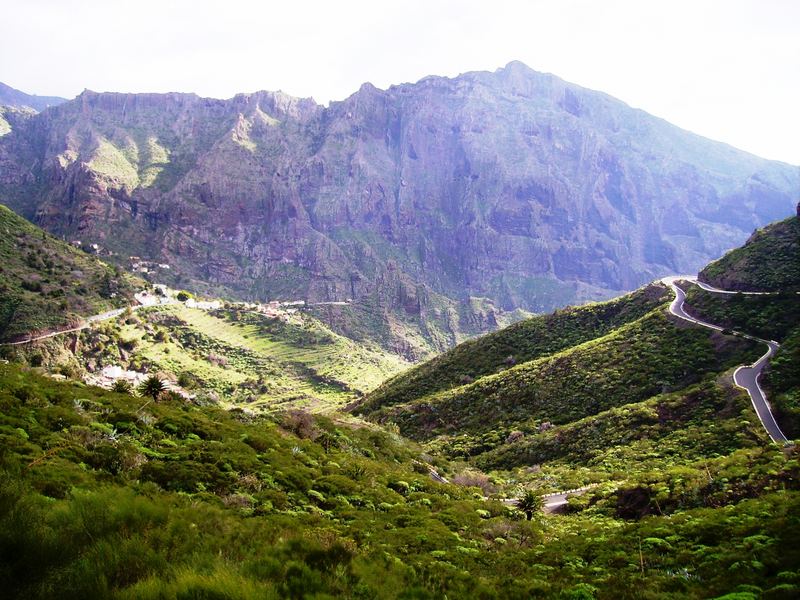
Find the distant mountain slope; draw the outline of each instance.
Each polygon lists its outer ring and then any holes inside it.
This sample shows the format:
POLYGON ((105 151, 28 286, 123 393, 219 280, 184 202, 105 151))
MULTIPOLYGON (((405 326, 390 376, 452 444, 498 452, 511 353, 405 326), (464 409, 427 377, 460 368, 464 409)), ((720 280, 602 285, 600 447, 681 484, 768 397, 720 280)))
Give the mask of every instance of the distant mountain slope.
POLYGON ((0 341, 7 341, 28 334, 62 328, 88 316, 131 303, 135 287, 133 278, 113 268, 94 257, 55 238, 20 217, 4 206, 0 204, 0 341))
MULTIPOLYGON (((417 366, 389 380, 354 407, 355 412, 375 420, 396 423, 404 434, 429 442, 452 455, 478 456, 477 464, 485 468, 506 468, 581 455, 566 442, 595 435, 583 456, 595 456, 616 448, 626 439, 651 439, 674 436, 674 428, 663 421, 693 407, 713 416, 715 406, 729 416, 745 411, 748 419, 755 418, 748 406, 724 390, 732 385, 729 377, 719 377, 731 367, 752 362, 765 351, 753 341, 675 321, 665 310, 672 296, 658 283, 610 302, 560 311, 546 317, 536 317, 459 346, 432 361, 417 366), (627 431, 614 423, 621 418, 633 420, 642 431, 627 431), (520 361, 501 359, 515 347, 520 361), (695 389, 698 384, 706 390, 699 395, 695 389)), ((723 327, 783 342, 763 380, 780 425, 793 437, 800 433, 800 357, 797 333, 800 329, 800 305, 794 292, 748 296, 712 293, 690 284, 685 307, 690 314, 723 327)), ((747 266, 758 265, 778 290, 789 288, 795 263, 787 257, 794 251, 796 217, 765 227, 743 246, 716 263, 720 281, 732 281, 747 266)))
POLYGON ((767 226, 753 234, 742 247, 734 249, 718 260, 713 262, 700 271, 699 278, 722 289, 753 291, 800 291, 800 215, 767 226))
POLYGON ((13 88, 1 82, 0 83, 0 106, 8 106, 18 108, 30 108, 39 112, 50 106, 55 106, 67 102, 66 98, 31 95, 13 88))
POLYGON ((325 107, 280 93, 258 92, 218 101, 189 94, 98 94, 90 91, 21 123, 0 139, 0 192, 12 208, 54 232, 114 250, 169 262, 189 286, 192 281, 222 286, 248 298, 354 302, 320 315, 340 332, 377 341, 414 359, 451 347, 468 336, 508 322, 515 308, 541 313, 568 304, 611 297, 671 272, 693 272, 728 248, 742 242, 752 229, 792 213, 800 185, 798 168, 760 158, 685 131, 600 93, 512 63, 494 72, 470 72, 454 78, 432 77, 380 91, 367 83, 346 100, 325 107))

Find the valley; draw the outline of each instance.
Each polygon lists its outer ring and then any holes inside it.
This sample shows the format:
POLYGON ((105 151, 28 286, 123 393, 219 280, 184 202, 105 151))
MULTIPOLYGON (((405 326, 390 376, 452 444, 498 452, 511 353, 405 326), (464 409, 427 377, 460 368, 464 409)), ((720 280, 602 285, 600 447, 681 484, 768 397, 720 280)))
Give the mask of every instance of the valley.
POLYGON ((137 94, 85 92, 35 113, 28 94, 4 115, 7 131, 0 139, 0 201, 54 235, 98 249, 108 261, 125 268, 133 255, 146 262, 171 266, 160 283, 202 294, 249 301, 299 300, 330 304, 314 314, 338 334, 379 346, 412 362, 432 357, 466 340, 531 315, 570 305, 613 298, 665 275, 695 271, 745 240, 753 229, 792 214, 800 181, 796 167, 763 159, 688 132, 604 94, 580 87, 515 61, 495 71, 468 72, 452 78, 434 77, 381 90, 367 82, 345 99, 326 106, 281 92, 259 91, 223 100, 188 94, 137 94))
MULTIPOLYGON (((358 82, 339 100, 323 101, 263 90, 216 98, 186 92, 176 72, 157 85, 97 89, 151 89, 164 93, 96 92, 85 88, 105 75, 132 77, 135 63, 155 72, 175 54, 203 56, 203 79, 214 86, 213 57, 201 51, 216 35, 164 52, 190 24, 198 3, 162 39, 149 36, 172 6, 148 7, 90 33, 93 55, 114 60, 75 97, 39 96, 0 86, 0 590, 12 599, 209 600, 653 599, 782 600, 800 596, 800 272, 800 169, 689 132, 604 93, 574 84, 514 60, 493 71, 469 71, 380 87, 358 82), (118 62, 113 47, 135 46, 136 61, 118 62), (143 16, 135 37, 108 39, 143 16), (159 61, 145 62, 150 46, 159 48, 159 61)), ((281 39, 281 51, 258 58, 259 81, 269 84, 306 44, 338 79, 334 49, 350 48, 361 70, 369 53, 345 36, 321 52, 314 32, 282 39, 288 5, 269 7, 270 21, 246 36, 257 7, 228 7, 212 19, 222 28, 233 18, 241 46, 281 39)), ((396 60, 426 52, 420 38, 396 27, 388 34, 396 60)), ((57 54, 71 57, 84 40, 73 34, 57 54)), ((529 40, 547 36, 540 23, 530 22, 529 40)), ((239 57, 223 66, 233 79, 243 60, 239 57)), ((738 95, 758 86, 739 75, 738 95)), ((337 32, 335 5, 324 30, 337 32)), ((668 64, 680 54, 671 37, 668 64)), ((303 28, 317 11, 304 9, 303 28)))
MULTIPOLYGON (((80 329, 0 347, 0 441, 0 549, 4 557, 0 577, 13 597, 104 596, 137 598, 180 597, 190 589, 235 598, 388 597, 638 597, 641 591, 664 597, 790 597, 800 586, 799 558, 791 541, 799 532, 800 473, 794 444, 774 444, 737 375, 745 364, 765 365, 763 340, 777 340, 761 382, 779 426, 790 438, 798 429, 798 303, 793 283, 764 290, 747 282, 742 293, 726 293, 688 276, 656 281, 619 298, 533 317, 464 343, 424 363, 412 365, 376 346, 343 337, 317 319, 312 309, 213 300, 132 278, 127 303, 146 291, 158 303, 82 314, 80 329), (156 397, 113 385, 127 369, 139 384, 154 375, 170 385, 156 397)), ((765 228, 724 263, 742 265, 768 241, 788 248, 758 258, 778 274, 794 258, 798 240, 780 224, 765 228)), ((25 239, 46 241, 45 250, 31 251, 58 265, 88 260, 103 273, 104 263, 32 228, 25 239)), ((4 303, 14 294, 34 294, 43 307, 65 300, 51 297, 44 279, 40 290, 29 290, 8 281, 4 303)), ((722 276, 733 283, 749 274, 730 267, 722 276)))

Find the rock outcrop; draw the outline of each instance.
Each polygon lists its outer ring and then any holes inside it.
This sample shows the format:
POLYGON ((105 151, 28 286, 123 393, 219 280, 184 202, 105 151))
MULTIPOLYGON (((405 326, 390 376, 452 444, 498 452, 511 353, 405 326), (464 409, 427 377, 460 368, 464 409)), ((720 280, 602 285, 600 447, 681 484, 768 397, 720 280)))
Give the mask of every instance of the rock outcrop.
POLYGON ((281 93, 260 92, 217 101, 188 94, 99 94, 91 92, 23 121, 0 139, 0 194, 11 207, 54 232, 117 251, 170 263, 185 279, 226 288, 245 298, 354 302, 321 315, 347 334, 375 339, 414 358, 451 346, 465 336, 508 322, 510 310, 545 311, 569 303, 609 297, 670 272, 691 272, 746 239, 754 228, 792 213, 800 184, 798 168, 762 159, 687 132, 616 100, 513 63, 497 71, 468 73, 455 78, 432 77, 382 91, 367 83, 349 98, 326 107, 281 93))

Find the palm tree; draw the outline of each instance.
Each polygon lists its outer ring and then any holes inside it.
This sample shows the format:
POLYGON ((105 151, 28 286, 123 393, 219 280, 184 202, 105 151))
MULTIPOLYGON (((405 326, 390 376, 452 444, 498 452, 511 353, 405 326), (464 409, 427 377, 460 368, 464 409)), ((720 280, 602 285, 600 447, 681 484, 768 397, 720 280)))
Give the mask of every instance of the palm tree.
POLYGON ((142 395, 151 396, 155 402, 161 393, 167 389, 163 381, 156 375, 152 375, 139 385, 139 391, 142 395))
POLYGON ((522 496, 516 500, 516 505, 521 511, 525 513, 527 520, 531 520, 534 512, 539 511, 542 507, 542 500, 541 496, 532 490, 526 490, 522 496))

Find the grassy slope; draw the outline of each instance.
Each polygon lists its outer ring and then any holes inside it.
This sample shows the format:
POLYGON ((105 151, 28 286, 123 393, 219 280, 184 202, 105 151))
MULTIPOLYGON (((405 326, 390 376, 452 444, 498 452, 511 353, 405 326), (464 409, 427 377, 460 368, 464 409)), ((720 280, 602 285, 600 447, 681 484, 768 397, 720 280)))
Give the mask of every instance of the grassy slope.
POLYGON ((795 327, 790 335, 786 336, 778 353, 771 361, 769 369, 766 373, 761 382, 767 393, 775 413, 775 417, 785 435, 791 439, 800 439, 800 327, 795 327))
POLYGON ((156 403, 73 384, 54 382, 16 367, 0 365, 0 583, 8 598, 300 598, 305 597, 386 598, 528 598, 532 596, 598 598, 668 597, 701 598, 737 591, 771 590, 771 597, 798 593, 800 555, 793 541, 800 533, 800 493, 779 488, 797 488, 797 460, 776 450, 743 450, 726 457, 650 475, 643 473, 617 493, 606 486, 594 490, 583 513, 557 519, 525 521, 498 502, 481 500, 471 489, 437 484, 413 469, 412 460, 420 451, 401 439, 369 428, 352 429, 295 415, 280 421, 167 399, 156 403), (620 517, 653 514, 641 520, 620 517))
POLYGON ((679 464, 727 454, 734 449, 762 446, 770 442, 755 416, 746 393, 730 385, 723 385, 709 378, 699 383, 677 392, 660 394, 644 401, 628 404, 542 431, 529 432, 479 456, 476 464, 488 470, 513 468, 517 466, 556 463, 566 467, 589 466, 595 475, 603 474, 613 479, 625 479, 630 469, 631 458, 635 456, 638 470, 664 469, 679 464))
POLYGON ((10 340, 28 333, 61 328, 79 321, 81 316, 86 316, 129 304, 135 290, 133 278, 114 271, 111 267, 49 235, 0 204, 0 340, 10 340))
POLYGON ((722 289, 756 291, 800 291, 800 217, 791 218, 775 223, 755 232, 744 246, 731 251, 720 259, 711 263, 700 272, 699 278, 722 289))
MULTIPOLYGON (((140 370, 144 367, 174 375, 188 374, 200 388, 263 407, 273 408, 287 404, 327 408, 343 405, 407 366, 400 358, 339 336, 311 317, 298 314, 291 324, 253 314, 234 311, 211 313, 180 307, 171 307, 165 310, 143 311, 138 318, 125 316, 116 323, 100 324, 82 333, 73 358, 61 338, 19 350, 52 369, 73 373, 85 367, 118 364, 140 370), (163 329, 161 340, 155 337, 163 329)), ((0 340, 21 337, 34 332, 61 328, 79 322, 80 318, 132 302, 132 292, 145 284, 56 239, 0 205, 0 281, 0 340)), ((14 355, 14 349, 4 348, 4 352, 14 355)))
POLYGON ((430 361, 406 371, 387 381, 370 395, 369 406, 375 406, 405 402, 436 392, 457 387, 469 380, 498 372, 511 366, 539 358, 601 336, 615 328, 639 318, 666 300, 670 293, 662 286, 649 286, 622 298, 603 303, 567 308, 554 313, 525 320, 498 331, 464 343, 430 361))
POLYGON ((800 297, 795 293, 767 296, 724 295, 707 292, 697 286, 688 285, 686 304, 691 314, 718 325, 771 340, 782 341, 792 330, 800 325, 800 297))
POLYGON ((700 274, 701 278, 726 289, 762 290, 787 292, 778 296, 764 297, 742 297, 722 298, 694 290, 690 290, 689 303, 695 312, 741 330, 782 342, 781 347, 761 380, 775 412, 776 419, 789 439, 800 437, 800 370, 800 301, 794 292, 800 290, 800 218, 793 217, 758 230, 745 245, 730 252, 721 259, 709 265, 700 274))
POLYGON ((75 373, 85 370, 96 371, 107 365, 118 365, 137 371, 160 372, 164 377, 188 381, 188 387, 200 396, 224 397, 226 403, 270 410, 292 407, 327 411, 348 404, 383 379, 406 365, 399 357, 359 345, 328 330, 313 318, 298 314, 288 323, 258 315, 231 310, 209 312, 175 305, 146 309, 98 324, 81 332, 77 343, 65 348, 66 339, 46 340, 30 346, 3 349, 8 358, 31 362, 34 356, 48 370, 75 373))
POLYGON ((561 424, 617 406, 645 400, 665 390, 676 390, 696 381, 706 373, 717 372, 757 356, 753 343, 711 333, 702 329, 677 326, 665 316, 662 309, 656 309, 644 317, 597 339, 480 379, 474 383, 407 403, 379 409, 369 398, 360 411, 376 410, 374 418, 396 422, 407 435, 424 439, 450 432, 484 433, 494 429, 501 435, 512 428, 533 427, 544 421, 561 424))

